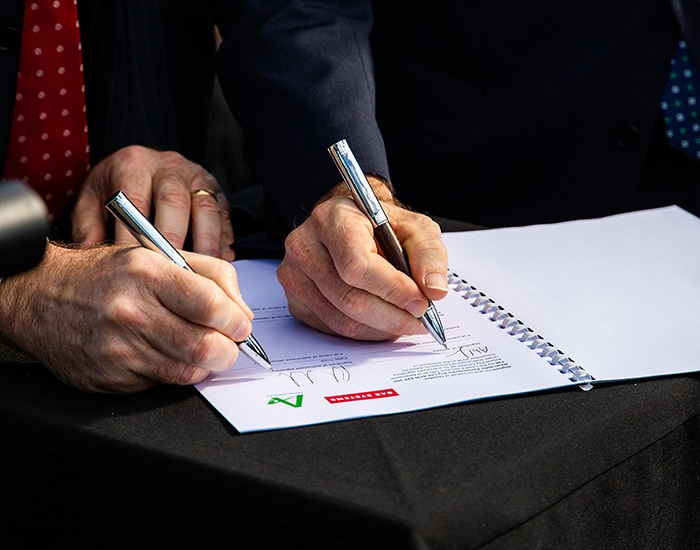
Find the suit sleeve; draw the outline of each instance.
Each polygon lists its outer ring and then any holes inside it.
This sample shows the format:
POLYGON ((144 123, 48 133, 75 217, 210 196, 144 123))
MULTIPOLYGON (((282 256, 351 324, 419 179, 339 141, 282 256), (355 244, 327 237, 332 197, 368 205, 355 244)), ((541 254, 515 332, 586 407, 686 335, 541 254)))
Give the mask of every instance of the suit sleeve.
POLYGON ((347 140, 365 171, 389 177, 383 141, 375 119, 374 81, 369 39, 372 18, 369 1, 336 1, 332 0, 304 1, 283 1, 257 0, 243 2, 232 27, 224 29, 224 39, 218 53, 217 69, 222 88, 234 115, 246 132, 246 158, 288 230, 302 222, 318 198, 341 179, 326 149, 341 139, 347 140))

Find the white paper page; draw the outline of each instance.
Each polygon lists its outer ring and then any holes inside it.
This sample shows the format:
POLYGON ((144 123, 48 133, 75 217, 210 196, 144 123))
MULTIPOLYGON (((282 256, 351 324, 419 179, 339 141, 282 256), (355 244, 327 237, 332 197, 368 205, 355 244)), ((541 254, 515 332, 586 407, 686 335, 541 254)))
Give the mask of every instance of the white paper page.
POLYGON ((700 367, 700 220, 676 206, 600 219, 557 224, 461 233, 447 233, 442 236, 450 251, 450 267, 573 359, 598 380, 612 380, 697 371, 700 367))
POLYGON ((449 350, 445 350, 429 336, 405 337, 393 342, 370 343, 329 336, 307 327, 289 315, 284 294, 275 277, 277 262, 265 260, 235 262, 243 295, 255 314, 253 332, 270 357, 275 372, 271 373, 241 355, 229 371, 213 375, 196 387, 204 397, 241 432, 281 428, 422 409, 474 399, 572 385, 571 381, 543 358, 508 334, 453 292, 437 304, 446 332, 449 350))

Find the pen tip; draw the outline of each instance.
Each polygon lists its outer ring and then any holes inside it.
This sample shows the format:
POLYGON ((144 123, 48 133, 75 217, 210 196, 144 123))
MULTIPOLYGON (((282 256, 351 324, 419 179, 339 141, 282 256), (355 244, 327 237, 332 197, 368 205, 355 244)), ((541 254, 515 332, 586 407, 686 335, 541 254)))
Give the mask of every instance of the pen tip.
POLYGON ((250 358, 259 365, 270 371, 274 371, 274 370, 268 357, 264 350, 255 337, 251 334, 245 341, 239 344, 239 348, 250 358))

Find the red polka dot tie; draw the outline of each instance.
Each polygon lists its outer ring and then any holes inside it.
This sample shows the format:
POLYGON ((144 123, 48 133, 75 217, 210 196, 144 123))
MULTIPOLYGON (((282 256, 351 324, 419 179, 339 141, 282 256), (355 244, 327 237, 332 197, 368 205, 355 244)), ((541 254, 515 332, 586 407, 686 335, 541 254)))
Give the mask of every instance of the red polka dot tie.
POLYGON ((67 205, 79 187, 89 167, 89 162, 82 62, 76 0, 26 0, 15 107, 4 176, 23 179, 45 199, 52 217, 56 217, 67 205))

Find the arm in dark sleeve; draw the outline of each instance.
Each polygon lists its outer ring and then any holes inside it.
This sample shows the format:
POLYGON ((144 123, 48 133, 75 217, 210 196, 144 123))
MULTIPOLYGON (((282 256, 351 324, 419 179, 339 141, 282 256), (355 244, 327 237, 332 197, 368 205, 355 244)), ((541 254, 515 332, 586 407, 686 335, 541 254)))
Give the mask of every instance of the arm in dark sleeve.
POLYGON ((375 121, 374 83, 369 40, 371 21, 370 2, 365 0, 351 1, 269 1, 244 1, 232 27, 223 29, 224 41, 218 53, 217 68, 222 88, 236 118, 245 130, 247 141, 247 159, 288 229, 302 222, 318 198, 339 181, 340 177, 326 149, 341 138, 348 141, 364 170, 389 178, 382 137, 375 121))

